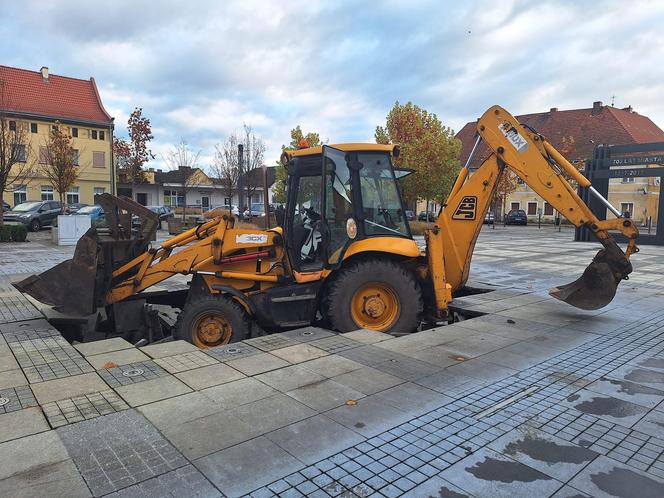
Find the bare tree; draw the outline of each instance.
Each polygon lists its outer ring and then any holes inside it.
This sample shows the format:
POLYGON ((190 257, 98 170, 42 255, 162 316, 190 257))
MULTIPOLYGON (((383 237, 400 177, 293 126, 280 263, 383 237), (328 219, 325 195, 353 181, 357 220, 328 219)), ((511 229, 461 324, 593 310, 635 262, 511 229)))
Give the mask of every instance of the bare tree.
POLYGON ((232 207, 232 198, 238 186, 239 175, 238 148, 238 140, 237 135, 232 134, 221 144, 215 144, 215 152, 212 165, 210 167, 211 172, 214 177, 218 179, 222 187, 223 195, 229 199, 229 203, 232 207))
POLYGON ((164 160, 171 170, 177 170, 181 173, 184 202, 183 215, 183 222, 186 218, 187 198, 187 193, 193 186, 197 184, 197 175, 200 171, 198 164, 201 152, 200 150, 196 152, 192 151, 185 139, 181 139, 179 143, 174 146, 167 154, 164 158, 164 160))
MULTIPOLYGON (((243 124, 244 138, 244 155, 241 174, 243 175, 243 181, 246 194, 247 203, 249 210, 249 215, 251 215, 251 201, 253 193, 263 184, 262 177, 260 171, 264 162, 265 146, 264 141, 253 133, 251 126, 243 124)), ((266 191, 263 195, 267 195, 266 191)))
POLYGON ((40 151, 40 172, 58 194, 61 205, 65 207, 66 194, 74 184, 80 173, 80 169, 78 163, 78 154, 72 146, 72 140, 70 136, 62 130, 57 120, 55 125, 51 130, 45 144, 44 148, 40 151))
POLYGON ((27 123, 10 119, 9 113, 10 105, 8 92, 5 81, 0 80, 0 227, 3 223, 3 209, 4 193, 13 191, 17 187, 25 184, 29 179, 32 173, 29 161, 30 156, 30 145, 28 135, 27 123))

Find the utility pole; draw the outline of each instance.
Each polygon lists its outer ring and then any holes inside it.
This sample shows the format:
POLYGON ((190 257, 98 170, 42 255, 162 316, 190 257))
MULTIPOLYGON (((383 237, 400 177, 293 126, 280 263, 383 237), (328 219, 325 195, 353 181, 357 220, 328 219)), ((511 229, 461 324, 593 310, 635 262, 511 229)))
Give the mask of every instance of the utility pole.
POLYGON ((262 165, 263 181, 263 195, 264 201, 265 223, 265 229, 270 229, 270 214, 269 210, 268 187, 267 166, 264 164, 262 165))
POLYGON ((243 218, 244 200, 244 185, 243 156, 244 158, 243 149, 243 144, 238 144, 238 173, 239 173, 237 186, 238 190, 238 208, 239 218, 242 219, 243 218))

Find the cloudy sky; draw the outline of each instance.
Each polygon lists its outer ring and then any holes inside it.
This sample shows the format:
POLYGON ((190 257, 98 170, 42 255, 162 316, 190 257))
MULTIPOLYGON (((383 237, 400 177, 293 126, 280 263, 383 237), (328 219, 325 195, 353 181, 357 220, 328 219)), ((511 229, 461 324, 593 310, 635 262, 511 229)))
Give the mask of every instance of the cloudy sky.
POLYGON ((329 142, 372 141, 375 125, 382 124, 394 101, 413 102, 437 114, 444 123, 456 130, 497 102, 515 114, 591 106, 596 99, 622 107, 629 105, 664 128, 664 36, 664 1, 459 1, 388 0, 381 2, 357 1, 172 1, 114 0, 110 2, 0 0, 0 64, 35 69, 48 65, 52 73, 84 78, 95 76, 106 109, 115 117, 117 135, 123 136, 128 115, 138 105, 153 122, 153 149, 159 156, 182 137, 202 153, 202 166, 209 161, 214 146, 247 122, 265 140, 269 163, 278 157, 281 145, 289 140, 289 130, 299 124, 306 131, 317 131, 329 142))

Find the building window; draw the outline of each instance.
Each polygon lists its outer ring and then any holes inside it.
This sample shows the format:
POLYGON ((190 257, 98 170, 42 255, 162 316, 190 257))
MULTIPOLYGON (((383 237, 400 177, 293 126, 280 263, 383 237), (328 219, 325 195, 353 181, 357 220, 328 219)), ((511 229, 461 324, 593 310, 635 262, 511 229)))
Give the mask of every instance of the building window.
POLYGON ((19 162, 26 162, 27 156, 26 150, 26 146, 21 144, 13 144, 12 147, 12 154, 14 161, 19 162))
POLYGON ((74 165, 79 166, 80 157, 80 153, 79 149, 73 149, 73 159, 74 165))
POLYGON ((41 200, 44 201, 50 201, 54 200, 54 191, 52 186, 45 185, 41 185, 41 200))
POLYGON ((97 130, 90 130, 91 138, 93 139, 97 139, 98 137, 97 130))
POLYGON ((105 140, 105 132, 103 131, 99 131, 99 140, 105 140))
POLYGON ((624 217, 627 218, 632 218, 633 212, 633 207, 634 207, 632 202, 628 202, 626 203, 621 203, 620 206, 620 210, 624 217))
POLYGON ((36 123, 30 123, 31 133, 35 134, 38 133, 38 124, 36 123))
POLYGON ((544 215, 547 216, 552 216, 554 213, 553 206, 547 202, 545 200, 544 205, 544 215))
POLYGON ((520 202, 513 202, 512 201, 510 210, 519 210, 520 208, 520 202))
POLYGON ((79 187, 75 186, 77 187, 71 187, 69 191, 66 194, 66 200, 67 204, 75 204, 80 202, 79 189, 79 187))
POLYGON ((71 136, 75 138, 78 138, 78 128, 76 127, 72 127, 71 130, 71 136))
POLYGON ((101 168, 105 167, 105 152, 101 151, 93 151, 92 156, 93 154, 93 159, 92 163, 93 167, 101 167, 101 168))
POLYGON ((13 194, 14 206, 27 201, 27 185, 19 185, 14 188, 13 194))
POLYGON ((39 149, 39 157, 38 159, 40 164, 48 164, 49 162, 49 157, 48 148, 44 146, 40 146, 39 149))
POLYGON ((635 182, 635 178, 633 177, 623 177, 621 183, 633 183, 635 182))
POLYGON ((104 193, 105 193, 105 187, 94 187, 94 195, 100 195, 104 193))
POLYGON ((9 130, 12 131, 16 131, 17 127, 16 126, 16 121, 9 121, 9 130))
POLYGON ((538 203, 536 202, 528 202, 527 210, 527 214, 532 216, 537 214, 538 203))
POLYGON ((184 192, 177 190, 164 190, 164 205, 174 207, 179 207, 184 206, 185 201, 184 196, 184 192))
POLYGON ((231 198, 225 197, 224 200, 224 205, 226 206, 230 206, 231 204, 231 198))

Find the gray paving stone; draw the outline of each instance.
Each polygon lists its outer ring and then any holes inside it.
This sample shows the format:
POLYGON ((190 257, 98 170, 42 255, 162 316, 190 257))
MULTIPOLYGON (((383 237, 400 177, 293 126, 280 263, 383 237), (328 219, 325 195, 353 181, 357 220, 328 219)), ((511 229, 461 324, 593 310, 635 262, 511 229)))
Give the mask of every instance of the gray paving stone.
POLYGON ((511 498, 515 496, 547 496, 552 494, 561 487, 562 483, 530 467, 515 461, 489 449, 483 449, 463 459, 440 473, 440 477, 450 482, 474 496, 486 496, 511 498))
POLYGON ((630 363, 637 366, 641 368, 645 368, 661 372, 664 372, 664 357, 657 357, 647 353, 641 357, 636 358, 630 363))
POLYGON ((71 459, 49 464, 44 468, 38 468, 19 473, 5 479, 0 480, 0 496, 16 498, 25 498, 51 496, 58 496, 70 498, 80 498, 92 496, 89 490, 71 459))
POLYGON ((445 498, 472 498, 468 494, 456 486, 447 481, 436 476, 434 476, 401 496, 404 498, 420 498, 424 497, 445 498))
POLYGON ((365 367, 343 374, 331 378, 336 382, 342 384, 368 395, 376 393, 405 382, 403 379, 394 376, 382 371, 369 367, 365 367))
POLYGON ((568 485, 565 485, 554 494, 550 498, 591 498, 590 496, 568 485))
POLYGON ((311 326, 292 330, 280 333, 281 336, 287 337, 301 343, 309 342, 323 338, 338 335, 334 332, 326 329, 311 326))
POLYGON ((187 461, 143 416, 132 409, 59 428, 57 432, 93 494, 103 494, 125 488, 137 483, 186 465, 187 461))
POLYGON ((20 367, 14 356, 12 352, 8 348, 5 350, 0 349, 0 373, 8 371, 20 369, 20 367))
POLYGON ((215 364, 175 374, 176 377, 195 390, 199 390, 244 378, 245 375, 224 363, 215 363, 215 364))
POLYGON ((236 497, 250 492, 300 468, 304 465, 266 437, 260 437, 230 448, 217 452, 197 460, 194 463, 199 470, 226 495, 230 497, 236 497), (259 473, 255 471, 261 469, 259 473))
POLYGON ((323 415, 318 415, 293 424, 265 435, 270 440, 304 463, 312 464, 334 454, 352 446, 364 440, 362 436, 323 415))
POLYGON ((52 402, 41 405, 51 427, 55 428, 72 423, 78 422, 127 409, 130 407, 112 390, 99 392, 62 400, 52 402))
POLYGON ((142 382, 120 386, 115 388, 116 392, 131 406, 134 407, 173 397, 190 392, 192 391, 188 386, 172 376, 165 376, 142 382))
POLYGON ((324 413, 330 418, 366 437, 371 437, 376 435, 408 420, 410 415, 372 396, 368 396, 359 400, 355 406, 344 405, 324 413))
POLYGON ((349 387, 329 379, 326 379, 315 383, 306 385, 285 393, 298 401, 311 408, 320 412, 328 410, 344 404, 349 400, 357 400, 364 397, 364 394, 349 387))
POLYGON ((25 386, 29 383, 26 378, 21 369, 16 369, 0 372, 0 392, 4 389, 25 386))
POLYGON ((604 394, 649 408, 653 408, 664 401, 664 391, 659 390, 629 381, 621 380, 623 381, 607 378, 601 378, 585 387, 587 389, 597 393, 604 394))
POLYGON ((3 402, 0 406, 0 414, 7 413, 30 407, 37 406, 37 402, 29 386, 17 386, 19 387, 7 388, 0 391, 0 396, 3 402))
POLYGON ((257 434, 263 434, 315 415, 317 413, 294 399, 281 393, 278 393, 273 395, 232 409, 225 415, 241 420, 246 424, 257 434))
POLYGON ((646 414, 638 423, 634 425, 634 429, 659 438, 664 439, 664 412, 653 410, 646 414))
POLYGON ((32 407, 0 414, 0 443, 11 440, 20 438, 49 430, 50 428, 39 407, 32 407))
POLYGON ((604 395, 594 393, 594 392, 583 389, 571 395, 562 401, 563 406, 569 406, 583 413, 596 416, 613 423, 620 424, 626 427, 631 427, 643 417, 649 411, 645 407, 616 398, 604 395))
POLYGON ((664 390, 664 372, 659 372, 649 368, 644 368, 634 365, 627 364, 607 374, 606 377, 619 380, 623 380, 632 382, 656 389, 664 390))
POLYGON ((305 362, 301 366, 306 369, 328 378, 329 378, 359 369, 364 367, 364 365, 334 354, 305 362))
POLYGON ((10 333, 19 331, 36 330, 53 329, 49 322, 43 318, 37 318, 39 319, 25 320, 12 322, 0 324, 0 334, 5 335, 10 333))
POLYGON ((291 391, 306 385, 322 381, 324 377, 304 368, 299 365, 294 365, 258 375, 254 378, 280 391, 284 392, 291 391))
POLYGON ((82 343, 73 346, 84 356, 90 356, 126 349, 133 349, 134 347, 131 343, 120 337, 115 337, 113 338, 90 342, 82 343))
POLYGON ((405 357, 403 358, 391 359, 373 366, 373 368, 385 372, 402 379, 412 381, 432 374, 441 370, 442 366, 436 366, 430 363, 411 358, 405 357))
POLYGON ((117 367, 102 369, 98 371, 99 375, 103 378, 105 382, 112 387, 124 386, 142 382, 160 377, 164 377, 170 375, 163 368, 153 361, 150 360, 122 365, 117 367))
POLYGON ((151 359, 138 349, 133 347, 130 349, 124 349, 86 356, 86 360, 97 370, 113 368, 113 365, 120 366, 137 363, 147 362, 151 359))
POLYGON ((377 331, 366 329, 360 329, 355 331, 349 332, 342 334, 343 336, 364 344, 373 344, 387 340, 392 339, 391 335, 377 331))
POLYGON ((186 394, 140 406, 138 409, 154 426, 161 430, 168 427, 186 424, 191 421, 200 418, 216 413, 222 410, 216 403, 199 392, 192 392, 186 394))
POLYGON ((634 496, 641 498, 658 498, 664 494, 664 480, 658 478, 622 464, 605 456, 600 456, 568 483, 572 486, 595 497, 634 496))
POLYGON ((539 471, 562 482, 566 482, 594 460, 599 455, 588 449, 573 444, 549 434, 527 427, 521 427, 510 432, 492 442, 488 447, 513 459, 539 471))
POLYGON ((289 366, 290 365, 287 361, 269 353, 263 353, 259 352, 259 353, 227 361, 228 365, 246 375, 252 376, 289 366))
POLYGON ((410 414, 414 417, 451 403, 453 399, 430 389, 409 382, 391 388, 378 393, 373 396, 376 399, 381 400, 392 406, 410 414))
POLYGON ((142 347, 141 351, 154 359, 161 358, 187 352, 200 351, 197 347, 190 343, 182 340, 176 340, 174 341, 167 342, 160 344, 155 344, 142 347))
POLYGON ((157 359, 154 361, 168 372, 174 374, 194 369, 219 363, 217 360, 199 350, 199 351, 187 352, 157 359))
POLYGON ((70 457, 58 434, 54 431, 50 431, 17 439, 0 444, 0 481, 12 476, 22 475, 27 479, 33 470, 46 469, 55 464, 68 461, 70 457))
POLYGON ((223 409, 228 409, 239 406, 259 400, 277 393, 275 389, 253 378, 245 378, 239 380, 208 388, 201 391, 205 396, 212 400, 223 409))
POLYGON ((204 350, 204 352, 222 362, 241 358, 260 353, 260 350, 243 342, 211 348, 204 350))
POLYGON ((268 352, 294 345, 299 344, 299 342, 283 334, 269 334, 244 341, 244 343, 261 350, 262 351, 268 352))
POLYGON ((322 338, 309 343, 317 348, 332 354, 339 353, 353 349, 363 345, 362 343, 354 340, 346 336, 335 334, 335 335, 322 338))
POLYGON ((302 344, 298 344, 280 349, 276 349, 272 351, 272 354, 287 361, 292 364, 300 363, 329 355, 328 353, 309 344, 304 343, 302 344))
POLYGON ((211 498, 224 496, 192 465, 188 465, 159 476, 110 494, 105 496, 112 498, 142 498, 165 497, 180 497, 211 498))
POLYGON ((108 390, 109 386, 95 373, 87 373, 85 374, 33 384, 31 386, 33 392, 35 397, 40 404, 71 398, 87 394, 108 390))

